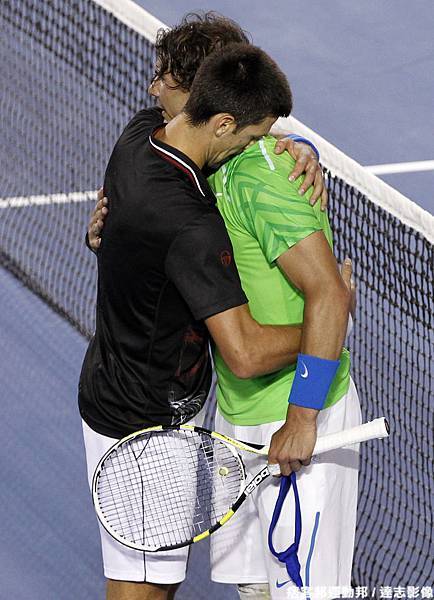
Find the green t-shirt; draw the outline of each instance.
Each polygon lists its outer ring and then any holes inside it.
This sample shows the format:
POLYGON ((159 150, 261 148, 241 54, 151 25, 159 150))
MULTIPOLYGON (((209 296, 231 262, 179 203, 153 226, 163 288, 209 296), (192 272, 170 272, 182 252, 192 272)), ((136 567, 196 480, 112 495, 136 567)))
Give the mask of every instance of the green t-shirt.
MULTIPOLYGON (((281 155, 274 154, 275 138, 267 136, 228 162, 208 179, 216 195, 218 208, 224 220, 233 245, 234 255, 244 290, 249 300, 249 306, 253 317, 261 324, 299 324, 303 322, 304 302, 303 294, 288 281, 275 262, 285 251, 315 231, 323 231, 331 247, 332 235, 326 213, 321 211, 318 202, 313 208, 309 204, 310 190, 302 197, 298 193, 302 178, 293 183, 288 181, 288 175, 295 162, 286 151, 281 155)), ((288 403, 288 398, 295 372, 295 364, 274 373, 246 380, 238 378, 232 373, 216 349, 214 358, 218 377, 217 400, 220 411, 229 422, 239 425, 255 425, 285 419, 288 403)), ((325 407, 329 407, 340 399, 348 390, 350 362, 349 352, 344 348, 341 357, 341 363, 328 394, 325 407)))

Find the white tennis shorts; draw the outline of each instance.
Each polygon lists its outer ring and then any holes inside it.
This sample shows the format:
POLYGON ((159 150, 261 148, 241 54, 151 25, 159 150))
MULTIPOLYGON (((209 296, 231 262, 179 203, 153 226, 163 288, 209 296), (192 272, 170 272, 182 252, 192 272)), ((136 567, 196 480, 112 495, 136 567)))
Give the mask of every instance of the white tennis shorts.
MULTIPOLYGON (((357 445, 332 451, 315 458, 309 467, 303 469, 296 475, 302 514, 302 535, 298 554, 301 565, 301 576, 305 587, 313 588, 308 597, 336 597, 336 590, 327 595, 327 588, 350 586, 356 520, 359 450, 357 445)), ((211 537, 211 579, 217 582, 228 583, 269 583, 271 598, 278 600, 290 598, 305 598, 290 580, 285 565, 273 556, 268 547, 268 531, 279 489, 279 478, 270 478, 269 483, 264 483, 250 496, 231 520, 211 537)), ((360 404, 355 386, 351 380, 348 392, 337 404, 320 412, 318 416, 318 436, 333 433, 361 424, 360 404)), ((218 411, 215 426, 216 431, 247 442, 268 444, 272 435, 284 422, 276 422, 258 426, 238 426, 228 423, 218 411)), ((281 552, 294 542, 294 497, 290 489, 272 539, 275 549, 281 552)), ((257 474, 263 463, 261 459, 244 453, 243 457, 246 467, 248 479, 257 474)))
MULTIPOLYGON (((100 531, 104 571, 105 577, 114 580, 138 582, 146 582, 158 584, 173 584, 181 582, 185 579, 189 547, 168 551, 155 553, 138 551, 127 547, 112 538, 98 522, 100 531)), ((93 475, 98 462, 107 450, 116 443, 115 439, 95 432, 82 420, 87 463, 88 481, 91 489, 93 475)), ((190 423, 198 426, 202 425, 205 411, 204 407, 190 423)))

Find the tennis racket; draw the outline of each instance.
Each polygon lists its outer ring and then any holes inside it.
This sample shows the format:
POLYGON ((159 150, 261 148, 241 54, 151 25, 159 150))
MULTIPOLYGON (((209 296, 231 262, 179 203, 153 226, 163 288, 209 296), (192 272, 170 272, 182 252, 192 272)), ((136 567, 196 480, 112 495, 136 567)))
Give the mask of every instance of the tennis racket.
MULTIPOLYGON (((239 450, 267 457, 268 447, 248 444, 202 428, 188 425, 174 427, 157 426, 139 431, 120 440, 107 451, 100 461, 93 476, 92 495, 97 515, 102 525, 112 537, 130 548, 154 552, 178 548, 200 541, 218 529, 228 521, 252 492, 271 475, 280 472, 277 465, 265 465, 247 485, 245 469, 239 450)), ((313 454, 317 455, 334 449, 372 439, 388 437, 389 426, 385 418, 379 418, 371 422, 336 434, 318 437, 313 454)))

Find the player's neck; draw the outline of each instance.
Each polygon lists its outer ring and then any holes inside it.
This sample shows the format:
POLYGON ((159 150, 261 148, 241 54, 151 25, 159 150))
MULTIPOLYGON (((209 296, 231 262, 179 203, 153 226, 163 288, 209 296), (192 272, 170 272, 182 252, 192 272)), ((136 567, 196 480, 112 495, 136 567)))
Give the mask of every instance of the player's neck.
POLYGON ((194 127, 189 124, 184 114, 182 113, 173 119, 163 128, 156 133, 156 137, 163 142, 175 148, 180 151, 193 161, 201 170, 205 164, 207 153, 207 141, 205 133, 202 128, 194 127))

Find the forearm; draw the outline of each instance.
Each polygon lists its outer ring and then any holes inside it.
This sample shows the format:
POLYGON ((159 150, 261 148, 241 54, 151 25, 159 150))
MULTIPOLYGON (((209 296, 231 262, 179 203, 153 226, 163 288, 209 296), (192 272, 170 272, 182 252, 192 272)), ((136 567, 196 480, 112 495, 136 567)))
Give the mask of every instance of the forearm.
POLYGON ((231 371, 238 377, 243 379, 255 377, 278 370, 296 362, 300 348, 302 329, 302 325, 261 325, 252 318, 248 305, 245 304, 214 315, 204 321, 223 359, 231 371))
MULTIPOLYGON (((349 300, 345 291, 335 290, 330 293, 314 294, 306 298, 300 353, 330 360, 338 360, 341 353, 347 327, 349 300)), ((316 422, 319 411, 314 409, 289 403, 286 422, 297 428, 302 425, 316 422)))
POLYGON ((243 336, 242 341, 243 363, 245 367, 245 373, 242 374, 244 378, 255 377, 279 370, 280 369, 296 362, 297 356, 300 351, 302 335, 302 326, 288 326, 264 325, 256 324, 256 327, 250 328, 250 331, 243 336))
POLYGON ((307 294, 305 302, 304 327, 302 334, 301 348, 294 380, 289 399, 289 405, 287 415, 287 423, 297 420, 302 423, 314 423, 319 411, 324 405, 333 378, 339 365, 338 361, 341 353, 347 326, 350 297, 346 289, 340 286, 324 286, 325 291, 307 294))
POLYGON ((312 293, 305 298, 305 304, 303 330, 300 349, 301 353, 331 360, 338 360, 341 353, 346 334, 349 310, 349 295, 347 290, 342 286, 330 290, 320 291, 312 293))

